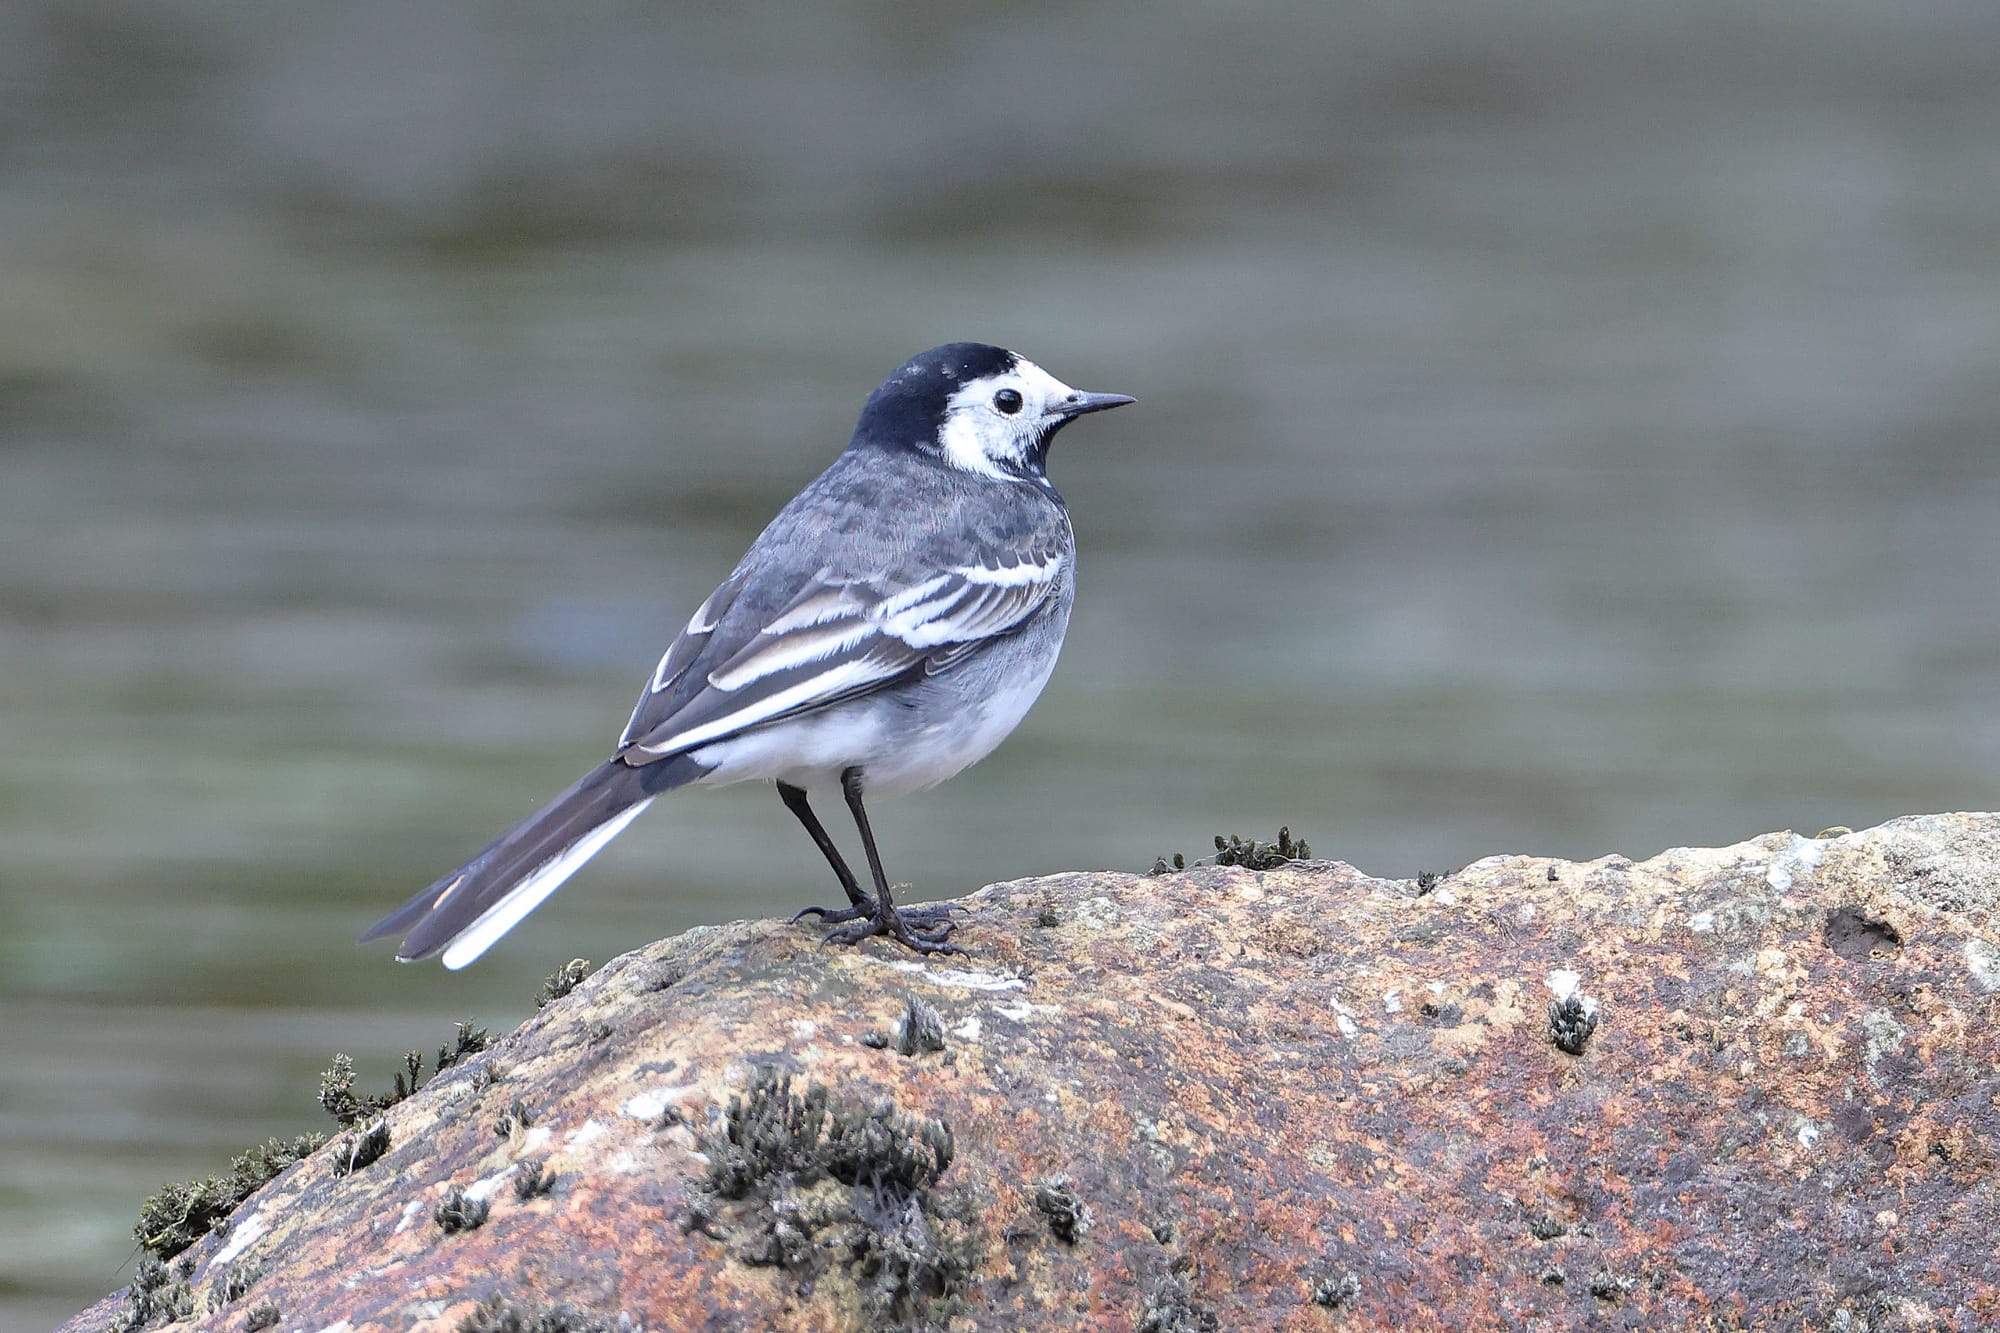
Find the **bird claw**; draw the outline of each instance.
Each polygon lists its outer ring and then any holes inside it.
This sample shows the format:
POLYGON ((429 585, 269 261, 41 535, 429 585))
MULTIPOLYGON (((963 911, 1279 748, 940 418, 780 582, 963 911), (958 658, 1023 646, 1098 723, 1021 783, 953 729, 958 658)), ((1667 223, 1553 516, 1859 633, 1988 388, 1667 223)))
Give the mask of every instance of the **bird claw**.
POLYGON ((835 924, 854 921, 864 917, 873 917, 878 911, 875 899, 866 898, 860 902, 841 909, 832 909, 820 906, 810 906, 800 910, 791 920, 790 924, 797 924, 810 915, 816 915, 821 924, 835 924))
POLYGON ((850 921, 823 936, 822 944, 852 945, 876 935, 891 939, 921 955, 944 954, 968 955, 966 950, 950 943, 949 937, 957 926, 950 913, 957 908, 955 904, 930 904, 922 906, 891 910, 886 918, 874 910, 865 915, 857 908, 842 914, 826 913, 822 919, 850 921))

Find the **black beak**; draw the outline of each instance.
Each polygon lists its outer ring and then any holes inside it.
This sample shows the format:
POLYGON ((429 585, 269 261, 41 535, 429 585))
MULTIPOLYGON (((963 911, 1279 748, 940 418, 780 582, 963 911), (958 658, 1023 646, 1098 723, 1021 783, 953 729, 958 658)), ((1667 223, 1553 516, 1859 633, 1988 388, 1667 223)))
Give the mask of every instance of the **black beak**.
POLYGON ((1092 393, 1077 391, 1054 406, 1054 414, 1066 419, 1089 413, 1111 409, 1136 402, 1134 398, 1126 395, 1109 393, 1092 393))

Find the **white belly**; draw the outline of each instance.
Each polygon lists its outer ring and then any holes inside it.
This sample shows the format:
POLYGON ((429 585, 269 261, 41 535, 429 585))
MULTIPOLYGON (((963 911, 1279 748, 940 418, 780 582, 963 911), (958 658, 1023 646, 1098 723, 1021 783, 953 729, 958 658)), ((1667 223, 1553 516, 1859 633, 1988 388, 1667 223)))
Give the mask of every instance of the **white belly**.
POLYGON ((991 753, 1019 724, 1039 696, 1054 668, 1053 654, 1039 672, 1003 689, 980 691, 966 688, 970 683, 939 678, 910 695, 869 696, 813 714, 767 726, 691 751, 689 756, 713 770, 697 783, 717 786, 752 780, 780 781, 811 790, 838 786, 842 772, 857 765, 865 771, 865 790, 871 794, 918 790, 944 781, 991 753))

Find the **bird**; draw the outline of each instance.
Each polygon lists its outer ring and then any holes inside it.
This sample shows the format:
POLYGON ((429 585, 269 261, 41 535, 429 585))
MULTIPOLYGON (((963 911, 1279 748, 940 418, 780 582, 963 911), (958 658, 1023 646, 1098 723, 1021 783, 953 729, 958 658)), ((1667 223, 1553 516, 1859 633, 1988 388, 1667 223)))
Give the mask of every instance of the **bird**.
POLYGON ((1053 673, 1074 601, 1076 546, 1067 507, 1045 470, 1053 437, 1080 417, 1133 403, 1129 395, 1076 390, 1015 352, 979 342, 950 342, 908 360, 867 397, 848 447, 776 515, 731 572, 697 608, 658 662, 609 758, 534 813, 370 928, 361 943, 400 933, 399 962, 434 957, 454 971, 475 962, 662 795, 682 787, 769 781, 829 864, 848 901, 844 908, 806 907, 792 921, 816 915, 833 945, 884 937, 921 955, 957 953, 951 904, 896 907, 864 805, 864 796, 927 789, 985 757, 1021 722, 1053 673), (872 893, 858 879, 810 805, 811 794, 840 793, 864 848, 872 893))

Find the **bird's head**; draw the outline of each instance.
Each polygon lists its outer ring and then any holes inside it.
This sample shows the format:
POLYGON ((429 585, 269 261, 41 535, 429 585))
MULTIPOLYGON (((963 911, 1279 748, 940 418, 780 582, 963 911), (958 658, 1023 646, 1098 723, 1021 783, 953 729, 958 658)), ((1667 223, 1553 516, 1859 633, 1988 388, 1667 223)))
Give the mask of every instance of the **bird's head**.
POLYGON ((952 343, 924 352, 901 367, 868 398, 856 430, 855 443, 892 448, 914 448, 964 471, 997 478, 1042 477, 1049 443, 1057 432, 1080 415, 1133 403, 1131 396, 1075 390, 1013 351, 979 343, 952 343))

